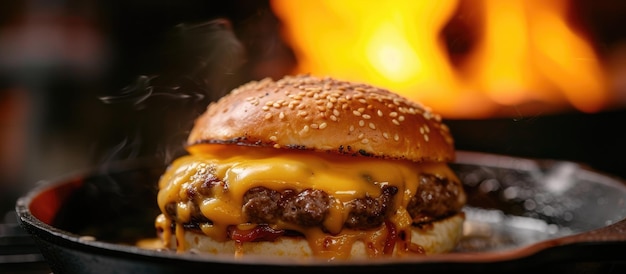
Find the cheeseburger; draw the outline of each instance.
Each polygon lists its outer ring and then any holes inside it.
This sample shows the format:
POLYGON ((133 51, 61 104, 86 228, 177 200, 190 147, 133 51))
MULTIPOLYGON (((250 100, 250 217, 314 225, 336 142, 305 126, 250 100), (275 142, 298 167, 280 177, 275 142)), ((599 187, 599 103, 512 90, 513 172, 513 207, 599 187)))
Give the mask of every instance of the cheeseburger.
POLYGON ((358 83, 308 76, 289 76, 277 81, 266 79, 245 84, 208 106, 207 110, 196 120, 187 141, 188 154, 173 161, 159 180, 158 204, 162 213, 156 220, 157 231, 167 248, 200 253, 246 255, 252 254, 302 258, 306 257, 332 259, 362 258, 442 253, 452 250, 460 238, 464 216, 461 210, 466 200, 461 183, 448 166, 455 156, 452 135, 438 116, 425 107, 384 89, 358 83))

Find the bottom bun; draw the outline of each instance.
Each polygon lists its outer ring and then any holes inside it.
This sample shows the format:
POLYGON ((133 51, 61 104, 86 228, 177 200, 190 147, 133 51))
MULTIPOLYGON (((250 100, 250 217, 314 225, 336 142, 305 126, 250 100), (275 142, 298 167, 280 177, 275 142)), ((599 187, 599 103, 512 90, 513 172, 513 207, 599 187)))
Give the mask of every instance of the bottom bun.
MULTIPOLYGON (((375 257, 381 253, 374 253, 367 248, 368 244, 360 239, 353 242, 351 250, 340 251, 341 255, 330 252, 314 253, 307 240, 302 237, 281 237, 273 241, 246 242, 239 244, 232 240, 223 242, 217 241, 206 235, 190 231, 184 231, 184 243, 178 243, 173 235, 170 248, 188 252, 216 254, 253 255, 290 257, 298 258, 317 257, 340 258, 349 258, 353 259, 375 257)), ((461 238, 463 223, 465 218, 463 212, 421 227, 417 226, 411 227, 410 244, 406 244, 398 240, 393 251, 393 256, 400 256, 411 253, 432 254, 445 253, 453 250, 461 238), (405 246, 411 246, 410 251, 405 246)))

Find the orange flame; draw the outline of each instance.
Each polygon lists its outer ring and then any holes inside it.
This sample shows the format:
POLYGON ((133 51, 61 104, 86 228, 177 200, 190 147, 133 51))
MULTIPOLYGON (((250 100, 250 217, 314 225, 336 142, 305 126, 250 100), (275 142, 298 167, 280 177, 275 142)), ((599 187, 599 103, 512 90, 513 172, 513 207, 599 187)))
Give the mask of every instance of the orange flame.
POLYGON ((566 22, 567 2, 560 0, 543 1, 507 0, 475 0, 472 6, 484 15, 482 24, 477 24, 481 34, 474 49, 467 57, 466 62, 455 66, 450 62, 441 33, 459 6, 458 0, 425 1, 334 1, 330 0, 310 1, 274 0, 271 7, 284 24, 284 36, 295 52, 298 64, 293 73, 309 73, 322 76, 328 75, 354 81, 365 82, 390 89, 430 106, 444 116, 459 118, 477 118, 491 116, 504 107, 517 107, 539 102, 545 105, 560 107, 570 105, 584 112, 593 112, 602 109, 609 99, 600 63, 593 50, 566 22))

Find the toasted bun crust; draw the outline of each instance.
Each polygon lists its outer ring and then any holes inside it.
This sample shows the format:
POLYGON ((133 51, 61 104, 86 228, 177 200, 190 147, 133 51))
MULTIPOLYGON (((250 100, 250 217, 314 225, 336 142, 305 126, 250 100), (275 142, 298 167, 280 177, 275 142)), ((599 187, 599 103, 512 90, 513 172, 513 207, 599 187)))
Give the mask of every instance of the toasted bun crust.
MULTIPOLYGON (((181 251, 188 251, 213 254, 258 255, 267 256, 272 256, 296 258, 306 258, 315 257, 311 248, 307 241, 303 238, 287 237, 281 237, 274 241, 246 242, 238 249, 234 241, 219 242, 206 235, 188 231, 184 231, 184 236, 185 242, 180 246, 176 246, 177 242, 174 237, 169 241, 170 245, 169 248, 181 251)), ((426 228, 413 227, 411 230, 411 243, 415 246, 419 246, 425 254, 439 254, 448 252, 453 250, 462 237, 462 228, 465 216, 460 213, 445 219, 434 222, 426 228)), ((360 240, 354 243, 349 253, 344 254, 332 253, 333 256, 344 256, 351 259, 365 259, 371 256, 368 252, 367 243, 360 240)), ((397 244, 392 256, 398 256, 411 251, 404 251, 400 250, 397 244)))
POLYGON ((394 159, 406 159, 418 162, 448 162, 454 159, 453 140, 448 128, 441 122, 441 118, 425 107, 389 91, 363 84, 309 76, 289 76, 277 81, 267 79, 257 82, 251 82, 236 89, 218 101, 209 105, 205 113, 197 119, 188 139, 188 145, 203 143, 221 143, 254 146, 267 146, 285 149, 301 149, 359 156, 367 156, 394 159))

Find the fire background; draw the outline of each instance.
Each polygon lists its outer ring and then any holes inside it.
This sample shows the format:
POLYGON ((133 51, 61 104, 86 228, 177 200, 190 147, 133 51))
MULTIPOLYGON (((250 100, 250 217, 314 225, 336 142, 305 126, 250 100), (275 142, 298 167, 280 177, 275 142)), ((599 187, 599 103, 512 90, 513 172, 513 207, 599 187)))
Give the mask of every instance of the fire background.
MULTIPOLYGON (((286 40, 282 32, 283 23, 269 1, 202 1, 198 0, 176 1, 163 0, 153 1, 54 1, 23 0, 2 2, 0 8, 0 212, 11 211, 17 198, 39 181, 125 159, 148 157, 156 157, 165 163, 184 152, 182 146, 194 119, 208 104, 239 84, 268 77, 278 78, 294 72, 298 65, 298 52, 286 40)), ((618 0, 584 1, 564 1, 567 6, 566 20, 588 42, 608 80, 606 91, 611 94, 609 102, 592 111, 583 111, 571 106, 528 103, 501 106, 497 112, 479 117, 451 115, 443 116, 455 136, 457 149, 533 158, 574 161, 619 178, 626 178, 626 167, 623 163, 626 147, 625 121, 626 115, 626 3, 618 0)), ((461 1, 439 32, 445 46, 445 56, 453 63, 463 62, 464 56, 476 48, 478 33, 467 26, 480 14, 472 11, 470 1, 461 1)))

